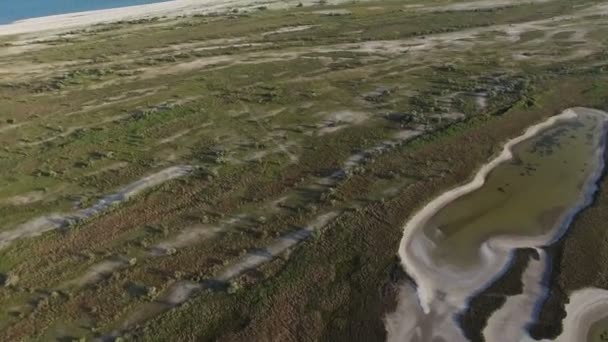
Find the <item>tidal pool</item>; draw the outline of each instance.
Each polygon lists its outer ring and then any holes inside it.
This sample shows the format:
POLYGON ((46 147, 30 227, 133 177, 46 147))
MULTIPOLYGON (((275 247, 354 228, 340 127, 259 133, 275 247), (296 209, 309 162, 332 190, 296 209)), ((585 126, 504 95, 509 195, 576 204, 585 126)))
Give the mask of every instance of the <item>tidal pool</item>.
POLYGON ((502 235, 537 236, 545 234, 561 225, 570 208, 578 202, 590 176, 595 172, 600 161, 595 159, 595 152, 599 146, 604 118, 596 115, 580 115, 575 118, 561 120, 533 137, 514 146, 512 159, 502 163, 491 171, 482 187, 452 201, 432 216, 424 227, 426 236, 435 243, 432 253, 432 259, 439 263, 449 263, 457 265, 469 265, 479 259, 480 245, 492 237, 502 235))

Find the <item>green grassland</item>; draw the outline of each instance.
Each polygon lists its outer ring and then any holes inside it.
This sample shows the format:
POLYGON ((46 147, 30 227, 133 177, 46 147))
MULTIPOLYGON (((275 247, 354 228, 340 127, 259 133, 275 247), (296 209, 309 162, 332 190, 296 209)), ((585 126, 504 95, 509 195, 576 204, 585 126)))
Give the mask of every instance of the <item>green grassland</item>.
MULTIPOLYGON (((248 340, 297 339, 303 335, 318 340, 381 340, 384 336, 382 317, 391 308, 396 254, 404 222, 413 211, 446 188, 464 182, 511 137, 530 125, 573 105, 608 109, 606 35, 605 18, 592 9, 601 2, 559 0, 478 10, 440 10, 445 1, 393 1, 387 0, 248 12, 149 20, 101 25, 27 43, 33 48, 0 57, 0 234, 10 232, 33 219, 54 213, 67 213, 94 205, 99 199, 145 177, 177 164, 196 167, 189 176, 164 182, 96 216, 34 237, 17 240, 0 250, 0 307, 0 340, 63 340, 109 336, 135 340, 248 340), (175 307, 142 314, 182 280, 204 285, 247 255, 302 227, 328 211, 340 214, 298 247, 284 251, 271 261, 235 277, 221 286, 205 288, 175 307), (407 130, 422 134, 367 156, 351 173, 322 189, 314 185, 340 170, 354 154, 380 146, 407 130), (192 239, 164 255, 151 255, 152 247, 177 239, 194 226, 218 230, 210 237, 192 239), (85 284, 79 280, 97 265, 120 257, 128 262, 85 284), (429 12, 407 5, 437 6, 429 12), (343 10, 329 16, 320 11, 343 10)), ((3 46, 16 47, 25 44, 19 37, 3 38, 3 46)))

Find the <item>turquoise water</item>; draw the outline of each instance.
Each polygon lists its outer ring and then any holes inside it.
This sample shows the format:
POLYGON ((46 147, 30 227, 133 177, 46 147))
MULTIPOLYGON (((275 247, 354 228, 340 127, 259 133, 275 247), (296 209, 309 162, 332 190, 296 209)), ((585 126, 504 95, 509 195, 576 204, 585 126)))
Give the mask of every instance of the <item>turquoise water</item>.
POLYGON ((24 19, 53 15, 86 11, 104 9, 163 2, 168 0, 0 0, 0 24, 5 24, 24 19))

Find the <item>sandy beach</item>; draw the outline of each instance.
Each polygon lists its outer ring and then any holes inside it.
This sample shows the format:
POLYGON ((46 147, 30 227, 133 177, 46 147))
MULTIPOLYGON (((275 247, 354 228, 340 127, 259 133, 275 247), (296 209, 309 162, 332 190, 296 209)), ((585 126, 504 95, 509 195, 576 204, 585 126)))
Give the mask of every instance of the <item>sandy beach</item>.
MULTIPOLYGON (((119 21, 164 17, 173 18, 186 15, 200 14, 206 15, 215 13, 219 14, 235 10, 246 11, 256 10, 262 6, 268 9, 278 9, 298 6, 300 2, 304 6, 310 6, 319 3, 314 0, 289 0, 285 1, 271 0, 263 2, 251 0, 175 0, 158 3, 100 10, 72 13, 22 20, 0 26, 0 36, 20 35, 29 34, 34 36, 55 34, 99 24, 106 24, 119 21)), ((332 0, 327 2, 328 5, 344 2, 344 0, 332 0)))

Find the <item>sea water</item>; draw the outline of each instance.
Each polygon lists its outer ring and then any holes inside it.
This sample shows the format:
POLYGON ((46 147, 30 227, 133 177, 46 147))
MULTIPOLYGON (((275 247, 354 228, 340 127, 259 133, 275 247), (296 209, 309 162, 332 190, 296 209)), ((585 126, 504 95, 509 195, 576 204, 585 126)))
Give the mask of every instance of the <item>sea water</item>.
POLYGON ((10 0, 2 0, 0 3, 0 24, 6 24, 25 19, 54 15, 96 10, 122 7, 155 3, 168 1, 166 0, 26 0, 22 1, 10 0))

